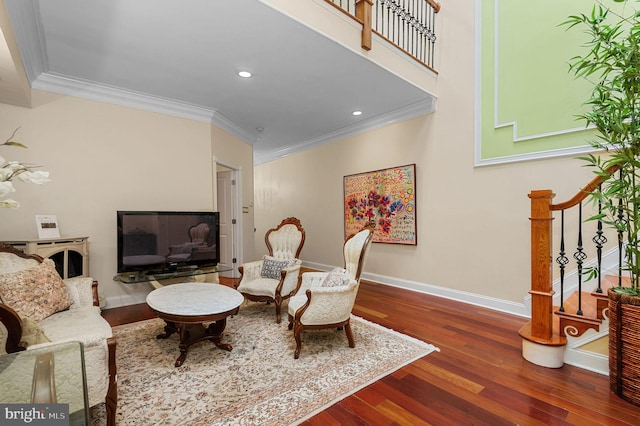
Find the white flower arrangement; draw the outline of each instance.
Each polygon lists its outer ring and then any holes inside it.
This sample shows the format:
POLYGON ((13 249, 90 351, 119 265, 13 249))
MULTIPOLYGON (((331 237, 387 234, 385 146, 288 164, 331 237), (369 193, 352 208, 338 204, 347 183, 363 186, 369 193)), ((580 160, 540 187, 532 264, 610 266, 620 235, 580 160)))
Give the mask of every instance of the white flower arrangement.
MULTIPOLYGON (((0 208, 17 208, 21 205, 16 201, 10 198, 4 198, 11 193, 16 191, 12 181, 17 180, 23 182, 38 184, 42 184, 50 181, 48 172, 33 170, 40 167, 36 165, 14 161, 7 161, 0 155, 0 208)), ((17 128, 8 140, 4 141, 0 146, 11 146, 24 148, 28 148, 21 143, 12 140, 18 130, 17 128)))

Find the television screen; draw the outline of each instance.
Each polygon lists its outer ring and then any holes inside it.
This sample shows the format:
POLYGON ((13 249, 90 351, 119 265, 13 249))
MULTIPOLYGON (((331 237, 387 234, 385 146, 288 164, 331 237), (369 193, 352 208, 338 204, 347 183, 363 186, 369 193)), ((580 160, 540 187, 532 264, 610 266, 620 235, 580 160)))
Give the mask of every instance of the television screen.
POLYGON ((177 271, 184 269, 217 265, 220 258, 219 243, 219 212, 177 212, 155 211, 117 211, 117 267, 118 273, 141 271, 152 273, 161 273, 177 271))

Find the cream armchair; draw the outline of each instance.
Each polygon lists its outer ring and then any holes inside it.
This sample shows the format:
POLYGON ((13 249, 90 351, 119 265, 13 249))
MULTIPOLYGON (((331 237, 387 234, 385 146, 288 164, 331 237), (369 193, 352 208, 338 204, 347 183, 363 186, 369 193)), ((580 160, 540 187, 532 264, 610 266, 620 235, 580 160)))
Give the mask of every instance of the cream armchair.
POLYGON ((299 220, 294 217, 289 217, 281 222, 278 226, 267 231, 265 239, 269 254, 261 260, 245 263, 238 267, 241 277, 237 289, 248 300, 259 302, 274 302, 276 310, 276 322, 281 323, 281 308, 283 301, 289 298, 297 291, 299 283, 299 274, 301 262, 298 258, 305 241, 305 232, 299 220))
POLYGON ((350 319, 359 286, 360 278, 373 235, 374 224, 369 223, 362 230, 346 239, 343 249, 345 269, 337 268, 330 272, 306 272, 302 274, 300 287, 296 295, 290 298, 288 308, 289 330, 293 329, 296 346, 294 358, 298 360, 301 349, 301 334, 304 329, 336 328, 344 327, 350 348, 354 348, 355 344, 350 324, 350 319))
POLYGON ((106 403, 107 425, 114 425, 117 402, 116 364, 115 357, 116 342, 109 324, 101 315, 98 299, 97 282, 87 276, 61 280, 52 261, 36 255, 27 255, 7 245, 0 245, 0 354, 40 348, 67 341, 78 341, 83 342, 89 406, 106 403))

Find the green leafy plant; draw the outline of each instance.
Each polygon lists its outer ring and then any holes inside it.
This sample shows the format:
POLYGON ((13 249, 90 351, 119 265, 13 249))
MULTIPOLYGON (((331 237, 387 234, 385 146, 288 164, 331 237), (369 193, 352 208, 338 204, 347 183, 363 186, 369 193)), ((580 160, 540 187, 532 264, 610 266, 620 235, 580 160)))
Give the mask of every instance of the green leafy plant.
POLYGON ((623 3, 614 8, 605 6, 606 1, 598 0, 590 13, 570 16, 563 24, 569 28, 582 28, 588 37, 586 53, 572 58, 570 64, 570 72, 593 83, 593 89, 590 97, 585 103, 589 107, 587 112, 578 116, 590 127, 595 127, 596 137, 588 142, 599 152, 581 157, 602 180, 602 184, 590 193, 591 199, 602 206, 601 212, 588 220, 601 220, 604 224, 617 230, 619 237, 625 239, 625 269, 630 277, 631 287, 617 287, 615 291, 635 295, 639 295, 640 255, 640 141, 640 13, 637 8, 638 0, 612 0, 613 3, 623 3))

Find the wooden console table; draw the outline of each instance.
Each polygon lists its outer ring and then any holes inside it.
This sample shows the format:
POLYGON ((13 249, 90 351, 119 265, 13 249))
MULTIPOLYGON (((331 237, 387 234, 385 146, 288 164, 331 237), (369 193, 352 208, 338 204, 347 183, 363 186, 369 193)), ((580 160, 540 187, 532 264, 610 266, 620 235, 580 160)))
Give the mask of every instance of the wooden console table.
POLYGON ((27 254, 36 254, 44 258, 51 258, 54 262, 58 271, 62 278, 81 277, 85 277, 89 276, 89 256, 88 237, 73 237, 69 238, 36 239, 24 240, 0 241, 0 243, 8 244, 19 250, 21 250, 27 254))

